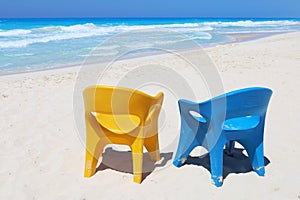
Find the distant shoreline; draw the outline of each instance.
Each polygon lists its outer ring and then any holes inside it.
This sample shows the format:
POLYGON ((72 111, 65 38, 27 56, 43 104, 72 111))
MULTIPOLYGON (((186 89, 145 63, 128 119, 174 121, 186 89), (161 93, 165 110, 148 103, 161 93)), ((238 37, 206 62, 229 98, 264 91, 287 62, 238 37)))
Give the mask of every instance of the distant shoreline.
POLYGON ((235 38, 235 41, 231 42, 227 42, 230 43, 235 43, 244 42, 248 41, 255 40, 266 37, 269 37, 275 35, 290 33, 295 32, 297 31, 289 31, 285 32, 270 32, 254 33, 242 33, 226 34, 235 38))

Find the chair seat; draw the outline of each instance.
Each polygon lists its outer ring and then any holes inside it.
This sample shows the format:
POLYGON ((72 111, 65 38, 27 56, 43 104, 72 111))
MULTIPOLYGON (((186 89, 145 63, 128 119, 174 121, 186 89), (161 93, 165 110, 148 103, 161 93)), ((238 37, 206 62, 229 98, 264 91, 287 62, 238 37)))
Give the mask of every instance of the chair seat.
POLYGON ((140 122, 140 118, 138 116, 129 114, 107 114, 94 112, 91 114, 93 114, 100 125, 112 132, 119 134, 124 134, 128 133, 132 131, 139 126, 140 122))
POLYGON ((228 131, 246 130, 252 129, 256 127, 259 124, 260 120, 260 116, 245 116, 247 117, 242 117, 229 119, 224 122, 223 125, 223 130, 228 131))

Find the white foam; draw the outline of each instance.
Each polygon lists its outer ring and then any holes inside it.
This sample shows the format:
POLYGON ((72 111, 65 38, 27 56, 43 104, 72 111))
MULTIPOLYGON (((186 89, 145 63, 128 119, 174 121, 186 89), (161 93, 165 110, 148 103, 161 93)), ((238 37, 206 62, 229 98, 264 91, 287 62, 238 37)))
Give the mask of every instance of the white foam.
POLYGON ((21 56, 19 57, 24 56, 31 56, 35 54, 33 53, 14 53, 12 54, 4 54, 4 56, 11 57, 18 57, 21 56))
POLYGON ((25 47, 31 44, 38 43, 45 43, 53 41, 65 40, 72 39, 88 37, 97 36, 102 36, 110 34, 114 32, 116 28, 112 27, 98 27, 92 23, 88 23, 83 25, 63 26, 50 26, 39 28, 32 29, 32 31, 28 30, 15 30, 0 32, 0 35, 9 36, 27 34, 25 39, 25 37, 18 39, 0 41, 0 48, 16 48, 25 47))
POLYGON ((17 41, 7 41, 1 42, 0 40, 0 48, 16 48, 23 47, 27 46, 30 42, 25 40, 18 40, 20 41, 15 42, 17 41))
POLYGON ((92 23, 87 23, 83 25, 77 24, 79 25, 67 26, 59 26, 62 31, 71 32, 80 32, 84 31, 83 32, 91 30, 97 30, 98 28, 97 26, 92 23))
POLYGON ((211 22, 203 22, 203 24, 208 26, 212 26, 216 27, 217 26, 221 27, 230 26, 249 27, 260 26, 287 26, 296 25, 300 25, 300 22, 296 21, 288 20, 280 20, 276 21, 272 20, 266 21, 260 21, 242 20, 244 21, 228 22, 223 22, 219 21, 211 22))
POLYGON ((0 37, 4 37, 17 36, 21 36, 26 35, 31 33, 31 30, 19 29, 16 29, 12 30, 0 30, 0 37))
POLYGON ((174 28, 189 27, 197 27, 200 25, 197 23, 184 23, 182 24, 169 24, 157 25, 153 25, 153 27, 169 28, 174 28))
POLYGON ((12 63, 4 63, 6 64, 0 65, 0 69, 3 68, 7 67, 12 65, 12 63))
POLYGON ((61 30, 60 26, 45 26, 47 27, 37 28, 31 29, 34 31, 32 32, 39 33, 49 33, 58 31, 62 31, 61 30))
POLYGON ((193 40, 197 39, 204 40, 211 40, 212 39, 212 35, 208 33, 204 33, 199 36, 192 37, 193 40))

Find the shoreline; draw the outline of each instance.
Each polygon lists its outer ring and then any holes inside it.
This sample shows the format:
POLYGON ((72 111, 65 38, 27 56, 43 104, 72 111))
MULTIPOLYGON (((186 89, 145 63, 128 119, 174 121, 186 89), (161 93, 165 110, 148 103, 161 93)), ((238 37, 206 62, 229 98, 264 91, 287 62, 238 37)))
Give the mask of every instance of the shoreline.
POLYGON ((256 40, 263 38, 271 37, 275 35, 290 34, 288 33, 298 32, 296 31, 286 31, 282 32, 271 32, 253 33, 237 33, 227 34, 227 35, 232 37, 235 38, 235 41, 226 43, 226 44, 235 43, 239 43, 251 41, 256 40))
MULTIPOLYGON (((199 44, 199 48, 200 46, 204 51, 208 49, 223 45, 231 44, 235 44, 253 41, 258 40, 264 38, 268 38, 273 36, 287 34, 291 34, 300 31, 291 31, 287 32, 273 32, 251 33, 240 33, 226 34, 226 35, 234 38, 234 41, 223 42, 210 44, 208 45, 203 45, 199 44)), ((27 71, 21 71, 6 73, 0 73, 0 78, 6 76, 11 76, 25 74, 29 74, 34 73, 51 71, 55 70, 68 69, 68 68, 76 70, 76 68, 80 68, 83 64, 88 64, 88 65, 97 63, 98 62, 85 63, 86 58, 83 62, 79 63, 77 63, 67 64, 55 67, 50 67, 42 69, 38 69, 27 71)), ((124 60, 141 59, 146 59, 155 56, 168 54, 166 53, 149 53, 151 54, 139 55, 133 56, 128 58, 120 59, 120 61, 124 60)), ((196 50, 194 49, 184 49, 183 52, 194 51, 196 50)), ((101 64, 107 63, 107 61, 103 61, 101 64)))

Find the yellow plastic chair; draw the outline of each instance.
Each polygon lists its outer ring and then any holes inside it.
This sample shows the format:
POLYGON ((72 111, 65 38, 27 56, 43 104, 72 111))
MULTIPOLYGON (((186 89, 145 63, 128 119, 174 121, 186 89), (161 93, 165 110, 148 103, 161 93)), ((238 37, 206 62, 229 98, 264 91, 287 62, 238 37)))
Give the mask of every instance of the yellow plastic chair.
POLYGON ((132 153, 133 166, 134 182, 141 183, 142 179, 143 146, 145 146, 150 155, 151 160, 156 161, 160 160, 158 137, 158 118, 163 100, 163 94, 162 92, 153 97, 137 90, 126 88, 106 86, 89 86, 83 92, 85 108, 86 134, 86 155, 84 177, 90 177, 95 173, 98 160, 102 155, 104 147, 108 144, 121 144, 130 146, 132 153))

